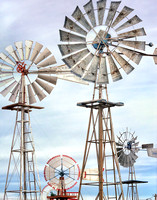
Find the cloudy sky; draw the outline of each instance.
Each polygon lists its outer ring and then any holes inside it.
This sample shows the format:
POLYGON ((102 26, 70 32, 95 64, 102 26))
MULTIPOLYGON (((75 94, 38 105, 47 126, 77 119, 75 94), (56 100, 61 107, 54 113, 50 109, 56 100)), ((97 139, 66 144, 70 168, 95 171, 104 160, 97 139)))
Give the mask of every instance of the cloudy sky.
MULTIPOLYGON (((46 163, 51 157, 60 154, 66 154, 74 158, 81 167, 86 135, 89 113, 89 109, 81 108, 76 106, 77 102, 90 100, 92 96, 93 85, 86 86, 59 80, 53 92, 44 100, 35 105, 46 107, 44 110, 34 111, 31 114, 31 121, 36 150, 36 152, 42 187, 46 185, 43 176, 43 170, 46 163)), ((58 64, 63 64, 61 55, 57 46, 60 42, 59 33, 59 29, 63 29, 65 15, 70 17, 77 5, 82 9, 83 5, 88 2, 85 0, 60 0, 56 1, 52 0, 0 0, 0 51, 3 52, 5 47, 17 41, 33 40, 43 44, 51 50, 56 58, 58 64)), ((130 131, 135 131, 140 143, 153 143, 157 148, 157 125, 157 69, 152 58, 144 57, 140 63, 130 75, 124 75, 123 80, 110 84, 108 89, 110 101, 116 102, 124 102, 124 107, 113 108, 112 113, 115 135, 117 135, 128 127, 130 131)), ((154 49, 157 45, 157 39, 156 35, 157 31, 157 13, 156 15, 157 7, 156 0, 145 0, 141 1, 135 0, 122 0, 121 7, 125 5, 135 9, 134 14, 136 14, 142 19, 141 26, 145 28, 147 36, 143 38, 147 43, 151 42, 154 44, 154 48, 146 47, 147 53, 153 53, 154 49)), ((0 110, 0 193, 3 194, 11 142, 15 121, 15 112, 0 110)), ((157 159, 148 157, 146 152, 140 151, 135 166, 137 179, 148 181, 149 184, 139 185, 139 194, 141 199, 151 197, 157 192, 157 159)), ((0 107, 10 104, 7 98, 0 97, 0 107)), ((122 168, 122 179, 127 179, 127 170, 122 168)), ((93 160, 90 167, 96 167, 95 162, 93 160)), ((108 8, 110 1, 108 0, 108 8)))

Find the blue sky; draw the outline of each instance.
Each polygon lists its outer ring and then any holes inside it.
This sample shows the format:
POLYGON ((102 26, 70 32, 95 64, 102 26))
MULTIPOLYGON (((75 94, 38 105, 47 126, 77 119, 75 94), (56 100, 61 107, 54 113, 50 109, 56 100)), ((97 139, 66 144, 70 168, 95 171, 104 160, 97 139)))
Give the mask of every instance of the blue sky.
MULTIPOLYGON (((59 80, 53 92, 45 99, 37 104, 46 108, 40 111, 33 111, 31 114, 31 121, 36 150, 37 159, 39 168, 42 186, 44 187, 46 183, 43 178, 43 170, 46 163, 53 156, 64 153, 74 158, 81 167, 88 121, 89 110, 75 106, 78 102, 90 100, 92 96, 93 85, 86 86, 59 80)), ((41 43, 52 51, 56 58, 58 64, 63 64, 60 53, 57 46, 60 42, 59 33, 59 29, 63 29, 65 15, 70 17, 77 5, 82 9, 82 6, 88 2, 84 0, 60 0, 56 1, 50 0, 7 0, 3 1, 1 0, 0 5, 1 9, 0 14, 1 21, 0 26, 0 51, 3 52, 5 47, 17 41, 33 40, 41 43)), ((152 58, 148 58, 144 57, 140 63, 130 75, 124 75, 123 80, 110 84, 108 89, 109 93, 109 99, 114 102, 119 101, 124 102, 124 107, 113 108, 112 113, 115 135, 129 127, 130 130, 135 131, 140 143, 153 143, 157 148, 157 128, 156 124, 157 120, 157 67, 154 63, 152 58)), ((156 0, 144 0, 139 2, 138 0, 122 0, 122 4, 135 9, 134 14, 136 14, 142 19, 141 26, 145 28, 147 36, 143 38, 147 43, 151 42, 155 43, 153 48, 146 47, 147 53, 153 53, 154 47, 157 47, 157 25, 156 27, 157 17, 156 13, 157 9, 156 0)), ((6 173, 8 162, 11 142, 15 121, 15 112, 0 110, 0 193, 3 193, 6 173)), ((139 152, 137 161, 135 166, 137 179, 147 180, 150 183, 139 186, 139 193, 141 198, 150 197, 157 192, 157 159, 148 157, 146 152, 139 152)), ((0 107, 10 104, 8 100, 0 95, 0 107)), ((127 179, 127 170, 122 168, 122 178, 127 179)), ((95 162, 91 161, 91 167, 95 167, 95 162)))

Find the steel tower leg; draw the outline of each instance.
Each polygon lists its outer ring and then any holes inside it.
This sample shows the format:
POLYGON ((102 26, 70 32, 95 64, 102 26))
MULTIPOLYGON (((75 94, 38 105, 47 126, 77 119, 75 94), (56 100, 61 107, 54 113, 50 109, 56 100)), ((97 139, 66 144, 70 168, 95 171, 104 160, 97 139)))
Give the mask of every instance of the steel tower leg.
MULTIPOLYGON (((139 200, 138 190, 137 187, 137 183, 130 183, 129 185, 128 183, 127 194, 127 200, 139 200)), ((134 165, 132 166, 130 166, 129 169, 129 173, 128 180, 133 181, 131 180, 136 180, 136 177, 134 165)))
POLYGON ((35 161, 35 150, 33 141, 31 128, 30 121, 30 114, 29 116, 30 109, 27 107, 22 106, 24 105, 20 105, 13 109, 17 109, 16 120, 13 137, 10 156, 8 168, 6 181, 4 195, 4 199, 7 199, 9 197, 15 197, 16 195, 16 199, 25 200, 30 199, 39 199, 41 190, 38 172, 36 172, 35 161))
POLYGON ((110 108, 114 106, 119 106, 119 103, 113 103, 108 101, 107 87, 104 87, 100 85, 94 89, 94 97, 92 101, 78 103, 78 106, 86 107, 91 109, 88 128, 85 148, 81 174, 80 178, 79 195, 80 200, 83 195, 81 192, 83 184, 84 185, 94 186, 98 186, 99 192, 95 199, 103 200, 104 199, 111 199, 111 198, 116 200, 120 199, 124 199, 123 189, 122 184, 119 165, 117 156, 115 140, 113 128, 110 108), (98 171, 98 174, 97 174, 99 182, 94 181, 90 182, 92 183, 83 181, 85 168, 88 161, 88 157, 90 152, 90 149, 93 143, 94 143, 96 151, 98 171), (102 94, 104 89, 106 90, 106 100, 102 99, 102 94), (100 99, 95 100, 95 91, 97 88, 99 92, 97 97, 100 99))

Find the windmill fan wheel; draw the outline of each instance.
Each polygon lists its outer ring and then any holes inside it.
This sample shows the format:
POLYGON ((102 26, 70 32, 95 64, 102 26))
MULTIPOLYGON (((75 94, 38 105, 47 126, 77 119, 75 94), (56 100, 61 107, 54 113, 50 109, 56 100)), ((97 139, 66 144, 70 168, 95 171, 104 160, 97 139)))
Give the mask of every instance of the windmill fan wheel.
POLYGON ((72 72, 80 77, 85 80, 92 82, 96 82, 99 84, 108 84, 109 80, 108 75, 110 74, 113 81, 117 81, 122 79, 121 68, 127 75, 134 70, 134 64, 139 64, 141 60, 142 56, 140 52, 145 50, 146 41, 138 41, 138 37, 146 35, 144 28, 134 28, 134 26, 139 24, 142 20, 136 15, 129 18, 129 15, 133 13, 133 9, 125 6, 118 11, 121 1, 111 1, 109 7, 107 7, 107 0, 101 0, 97 1, 97 9, 94 8, 92 0, 83 6, 85 13, 77 6, 72 15, 72 19, 66 16, 65 19, 64 28, 67 30, 60 30, 60 39, 62 43, 58 45, 61 53, 63 56, 63 61, 71 68, 72 72))
POLYGON ((79 179, 80 175, 80 169, 78 165, 74 159, 66 155, 59 155, 50 159, 44 169, 44 176, 46 181, 48 181, 48 185, 52 187, 55 190, 62 190, 60 189, 68 190, 75 186, 77 183, 79 179))
MULTIPOLYGON (((47 93, 50 94, 57 82, 57 77, 53 76, 48 72, 52 67, 48 67, 56 63, 55 57, 52 55, 51 51, 47 48, 43 49, 43 45, 37 42, 34 42, 30 40, 27 40, 23 43, 22 41, 16 42, 12 45, 5 47, 6 53, 0 53, 0 87, 3 88, 0 93, 4 96, 9 95, 9 101, 16 102, 22 102, 21 93, 24 92, 26 99, 24 103, 27 103, 28 100, 30 104, 36 103, 36 95, 40 101, 44 99, 47 93)), ((55 67, 52 68, 55 70, 55 67)))
POLYGON ((121 133, 120 132, 120 136, 117 136, 118 140, 117 144, 116 142, 117 149, 117 153, 119 162, 121 166, 125 167, 129 167, 133 166, 136 161, 136 159, 139 157, 136 155, 139 150, 138 146, 139 144, 139 142, 137 142, 137 135, 135 138, 134 133, 132 133, 127 130, 125 132, 121 133))

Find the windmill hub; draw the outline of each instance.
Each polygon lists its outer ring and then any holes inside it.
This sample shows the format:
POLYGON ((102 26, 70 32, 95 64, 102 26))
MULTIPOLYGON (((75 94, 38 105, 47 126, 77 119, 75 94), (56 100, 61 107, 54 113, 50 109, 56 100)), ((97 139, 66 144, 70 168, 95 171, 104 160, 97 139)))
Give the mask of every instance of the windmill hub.
POLYGON ((97 56, 102 55, 107 56, 109 52, 114 50, 117 45, 118 47, 118 43, 115 39, 114 42, 112 38, 116 38, 117 36, 116 32, 111 28, 108 33, 108 31, 106 31, 107 27, 105 26, 96 26, 90 31, 88 33, 86 37, 87 47, 92 54, 97 54, 97 56))
POLYGON ((106 48, 111 44, 109 42, 111 41, 109 40, 111 37, 111 36, 108 32, 107 34, 104 39, 105 40, 102 40, 98 43, 94 43, 93 46, 95 49, 99 50, 99 53, 103 53, 103 50, 106 46, 106 48))
POLYGON ((16 69, 18 73, 22 73, 24 75, 28 74, 28 70, 26 70, 26 64, 23 62, 18 61, 16 62, 17 64, 17 68, 16 69))
POLYGON ((128 142, 127 143, 127 149, 130 150, 132 149, 132 142, 130 141, 128 142))
POLYGON ((59 172, 59 175, 62 177, 64 177, 65 174, 63 170, 59 172))

